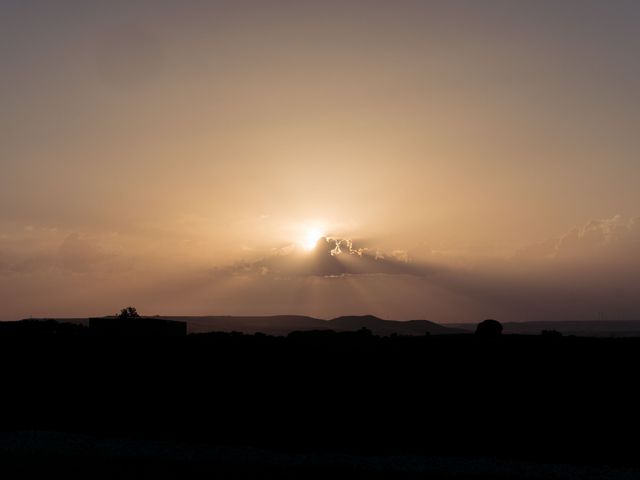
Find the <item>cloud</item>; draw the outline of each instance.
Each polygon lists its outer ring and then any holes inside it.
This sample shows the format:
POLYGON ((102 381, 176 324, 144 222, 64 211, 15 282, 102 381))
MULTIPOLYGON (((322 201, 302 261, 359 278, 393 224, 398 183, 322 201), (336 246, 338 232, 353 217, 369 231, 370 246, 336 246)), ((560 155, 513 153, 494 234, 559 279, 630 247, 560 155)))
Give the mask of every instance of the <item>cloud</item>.
POLYGON ((236 264, 226 271, 235 274, 253 274, 287 276, 293 277, 306 276, 321 276, 328 277, 344 275, 371 275, 375 274, 424 276, 433 273, 438 270, 435 266, 411 262, 407 251, 401 250, 396 250, 387 255, 380 251, 358 246, 350 239, 331 237, 324 237, 319 239, 314 249, 309 252, 301 250, 292 245, 284 249, 277 250, 273 254, 252 262, 243 262, 236 264))
POLYGON ((21 231, 4 234, 0 247, 0 274, 7 275, 11 274, 62 273, 87 273, 91 272, 102 273, 123 271, 129 269, 133 264, 133 257, 122 253, 116 246, 101 242, 100 238, 87 236, 74 232, 65 234, 54 229, 45 229, 27 228, 21 231))
POLYGON ((260 258, 212 268, 218 261, 191 261, 168 248, 150 252, 149 240, 137 242, 109 233, 56 231, 50 229, 18 230, 0 235, 0 300, 7 306, 3 314, 5 318, 34 314, 109 313, 127 303, 159 314, 256 314, 301 313, 325 317, 356 313, 369 313, 396 319, 427 318, 437 321, 475 321, 490 317, 501 320, 590 319, 603 311, 608 318, 632 319, 640 317, 640 243, 640 220, 614 217, 588 222, 559 236, 522 249, 514 256, 477 257, 448 254, 422 244, 404 249, 389 247, 384 251, 377 248, 377 240, 357 240, 334 237, 321 239, 314 250, 307 251, 292 244, 271 250, 260 258))
POLYGON ((557 238, 552 238, 542 242, 530 245, 519 250, 514 256, 514 260, 567 260, 586 261, 609 260, 640 261, 640 218, 625 220, 620 216, 616 216, 606 219, 591 220, 582 226, 573 228, 565 234, 557 238))
POLYGON ((619 216, 609 218, 592 220, 581 226, 573 228, 563 235, 522 248, 515 255, 508 259, 495 258, 492 262, 484 260, 474 263, 466 269, 450 267, 448 276, 439 278, 447 289, 458 294, 462 302, 473 304, 494 316, 514 320, 586 320, 596 318, 601 311, 610 319, 640 319, 640 285, 636 284, 640 273, 640 222, 637 218, 626 220, 619 216))
POLYGON ((56 266, 64 270, 76 273, 85 273, 97 270, 107 273, 123 271, 130 269, 134 262, 132 257, 113 252, 96 241, 84 238, 77 233, 72 233, 65 238, 58 250, 56 258, 56 266))

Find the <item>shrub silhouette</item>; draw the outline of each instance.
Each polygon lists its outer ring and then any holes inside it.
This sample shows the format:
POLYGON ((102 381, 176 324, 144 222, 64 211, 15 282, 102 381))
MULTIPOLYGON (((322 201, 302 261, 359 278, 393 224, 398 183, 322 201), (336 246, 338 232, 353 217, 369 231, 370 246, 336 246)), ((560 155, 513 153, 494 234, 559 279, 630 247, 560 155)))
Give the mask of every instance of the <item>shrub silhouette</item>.
POLYGON ((500 322, 492 319, 488 319, 481 322, 477 325, 476 331, 476 335, 488 337, 492 337, 501 335, 503 328, 500 322))
POLYGON ((137 311, 136 308, 130 306, 126 308, 123 308, 117 316, 117 318, 125 319, 128 318, 139 318, 140 316, 137 311))
POLYGON ((541 331, 541 335, 546 338, 556 338, 561 337, 564 335, 562 333, 556 330, 552 329, 550 330, 543 330, 541 331))

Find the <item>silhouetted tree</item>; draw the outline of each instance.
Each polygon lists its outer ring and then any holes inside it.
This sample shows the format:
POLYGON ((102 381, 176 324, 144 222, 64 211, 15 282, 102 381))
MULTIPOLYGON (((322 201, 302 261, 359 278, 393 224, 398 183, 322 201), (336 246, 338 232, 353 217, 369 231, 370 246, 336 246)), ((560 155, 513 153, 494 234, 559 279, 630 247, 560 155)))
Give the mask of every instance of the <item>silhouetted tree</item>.
POLYGON ((541 335, 546 338, 556 338, 561 337, 564 335, 562 333, 556 330, 541 330, 541 335))
POLYGON ((139 318, 140 316, 137 311, 136 308, 130 306, 126 308, 123 308, 117 316, 117 317, 122 319, 131 318, 139 318))
POLYGON ((476 335, 484 336, 489 337, 498 336, 502 334, 503 327, 500 322, 492 319, 488 319, 481 322, 477 325, 476 331, 476 335))

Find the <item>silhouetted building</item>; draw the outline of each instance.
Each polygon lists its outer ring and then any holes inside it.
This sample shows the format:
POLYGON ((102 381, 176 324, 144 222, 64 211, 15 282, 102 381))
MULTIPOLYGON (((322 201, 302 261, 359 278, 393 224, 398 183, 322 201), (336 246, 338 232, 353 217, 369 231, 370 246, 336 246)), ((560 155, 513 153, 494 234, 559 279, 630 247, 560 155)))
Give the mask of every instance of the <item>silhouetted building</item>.
POLYGON ((99 317, 101 318, 90 318, 89 323, 91 333, 95 335, 108 336, 131 336, 135 337, 152 336, 185 336, 187 333, 187 326, 186 322, 153 318, 140 317, 136 318, 99 317))

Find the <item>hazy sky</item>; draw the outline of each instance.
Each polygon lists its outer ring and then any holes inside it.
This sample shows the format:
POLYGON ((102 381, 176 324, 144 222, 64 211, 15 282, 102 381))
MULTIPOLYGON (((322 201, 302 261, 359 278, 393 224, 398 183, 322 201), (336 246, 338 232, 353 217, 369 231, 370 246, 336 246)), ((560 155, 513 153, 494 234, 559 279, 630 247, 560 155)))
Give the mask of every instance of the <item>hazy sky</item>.
POLYGON ((638 149, 640 142, 640 1, 626 0, 257 1, 128 1, 0 0, 0 319, 109 314, 130 303, 146 314, 251 314, 300 313, 328 317, 341 314, 370 313, 396 319, 427 318, 437 321, 473 321, 491 316, 504 320, 595 318, 601 311, 609 318, 640 318, 640 202, 638 149), (333 239, 311 251, 303 246, 322 234, 333 239))

